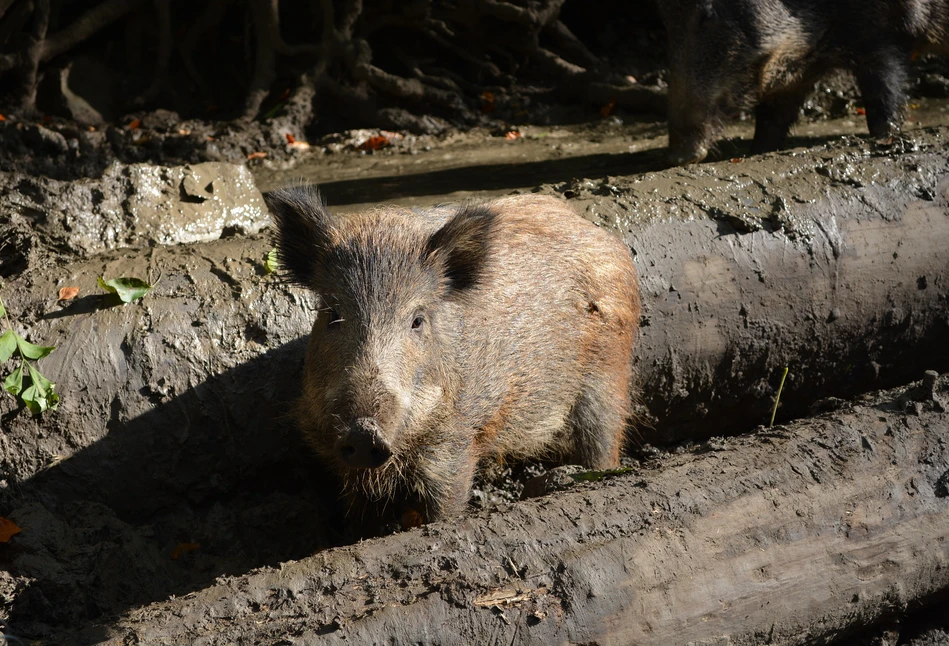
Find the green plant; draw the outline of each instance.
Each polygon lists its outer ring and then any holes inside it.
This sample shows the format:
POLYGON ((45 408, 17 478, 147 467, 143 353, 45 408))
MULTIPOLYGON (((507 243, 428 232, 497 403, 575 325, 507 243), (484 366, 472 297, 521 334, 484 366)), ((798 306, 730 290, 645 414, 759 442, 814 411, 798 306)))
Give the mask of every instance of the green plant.
POLYGON ((265 273, 270 274, 275 273, 279 268, 277 252, 277 248, 272 248, 267 255, 264 263, 265 273))
POLYGON ((131 303, 141 298, 153 288, 153 285, 141 279, 132 277, 124 277, 106 280, 102 277, 98 277, 98 285, 106 291, 116 295, 124 303, 131 303))
POLYGON ((776 395, 773 409, 769 426, 770 427, 774 426, 774 421, 778 407, 785 380, 788 374, 789 368, 785 367, 781 378, 778 390, 776 395))
POLYGON ((46 356, 56 348, 52 346, 38 346, 27 341, 15 332, 2 300, 0 298, 0 318, 6 319, 7 329, 0 337, 0 363, 6 363, 16 352, 20 359, 20 365, 3 381, 3 388, 14 396, 19 397, 35 416, 49 410, 57 409, 59 396, 55 391, 55 385, 42 375, 33 363, 46 356))

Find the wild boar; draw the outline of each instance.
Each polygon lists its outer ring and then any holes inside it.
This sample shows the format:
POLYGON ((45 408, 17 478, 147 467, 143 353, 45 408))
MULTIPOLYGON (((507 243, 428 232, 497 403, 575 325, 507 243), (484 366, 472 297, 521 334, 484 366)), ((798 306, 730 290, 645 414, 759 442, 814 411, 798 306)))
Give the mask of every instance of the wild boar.
POLYGON ((349 520, 356 535, 372 535, 396 521, 405 527, 458 514, 467 503, 476 469, 480 461, 537 458, 565 461, 599 469, 617 466, 630 411, 631 359, 640 306, 636 274, 629 248, 618 238, 578 216, 563 200, 533 195, 509 197, 488 202, 419 210, 386 206, 350 215, 331 215, 315 190, 296 188, 272 192, 266 199, 275 220, 279 260, 293 281, 318 293, 320 306, 307 347, 302 392, 294 416, 312 447, 341 477, 350 506, 349 520))

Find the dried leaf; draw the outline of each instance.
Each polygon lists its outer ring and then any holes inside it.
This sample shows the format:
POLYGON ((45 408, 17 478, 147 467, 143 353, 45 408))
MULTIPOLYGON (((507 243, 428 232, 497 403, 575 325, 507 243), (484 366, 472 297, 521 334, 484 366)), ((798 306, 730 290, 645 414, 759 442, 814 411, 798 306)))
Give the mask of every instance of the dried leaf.
POLYGON ((142 122, 141 119, 136 118, 127 125, 127 128, 131 130, 135 130, 141 127, 142 122))
POLYGON ((260 159, 265 158, 269 155, 267 152, 258 151, 248 154, 246 158, 248 160, 260 159))
POLYGON ((859 115, 866 115, 866 109, 864 108, 857 108, 856 110, 856 114, 859 115))
POLYGON ((390 143, 389 139, 381 135, 371 137, 358 146, 358 149, 375 151, 387 147, 390 143))
POLYGON ((130 303, 141 298, 152 289, 152 285, 141 279, 132 277, 123 277, 114 279, 106 280, 102 277, 98 277, 98 283, 101 288, 107 291, 118 295, 121 301, 125 303, 130 303))
POLYGON ((0 114, 0 121, 6 121, 6 117, 2 114, 0 114))
POLYGON ((0 542, 9 542, 13 535, 19 533, 23 530, 12 521, 3 517, 0 517, 0 542))
POLYGON ((515 140, 519 139, 523 136, 520 132, 511 130, 505 134, 505 140, 515 140))
POLYGON ((292 144, 296 143, 295 137, 291 134, 289 133, 285 133, 286 140, 288 144, 292 144))
POLYGON ((745 159, 740 157, 735 157, 737 158, 731 158, 730 161, 732 163, 742 163, 746 160, 745 159))
POLYGON ((199 549, 201 543, 179 543, 174 550, 171 556, 172 560, 177 560, 182 554, 190 552, 199 549))
POLYGON ((59 290, 58 299, 62 301, 74 299, 79 293, 80 289, 77 287, 64 287, 59 290))

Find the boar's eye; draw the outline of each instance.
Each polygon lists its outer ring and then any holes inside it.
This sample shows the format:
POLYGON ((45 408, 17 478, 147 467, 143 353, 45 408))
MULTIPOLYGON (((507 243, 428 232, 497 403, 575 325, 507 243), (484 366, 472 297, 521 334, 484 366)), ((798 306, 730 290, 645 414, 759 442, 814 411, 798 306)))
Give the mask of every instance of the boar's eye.
POLYGON ((423 326, 424 320, 424 316, 421 314, 417 314, 414 318, 411 326, 413 330, 418 330, 423 326))

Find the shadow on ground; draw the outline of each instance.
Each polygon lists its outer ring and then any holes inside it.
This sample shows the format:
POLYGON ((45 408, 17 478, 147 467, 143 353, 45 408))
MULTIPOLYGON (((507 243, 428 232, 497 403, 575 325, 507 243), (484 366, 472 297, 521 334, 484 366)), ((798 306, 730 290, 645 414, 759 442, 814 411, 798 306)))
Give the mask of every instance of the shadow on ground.
POLYGON ((338 502, 338 488, 302 444, 284 413, 295 394, 305 339, 298 339, 196 386, 126 424, 110 424, 108 436, 19 485, 4 501, 2 512, 24 529, 0 553, 0 569, 19 579, 8 626, 11 634, 34 639, 151 602, 205 587, 222 575, 238 575, 258 567, 300 558, 339 542, 342 511, 338 502))

